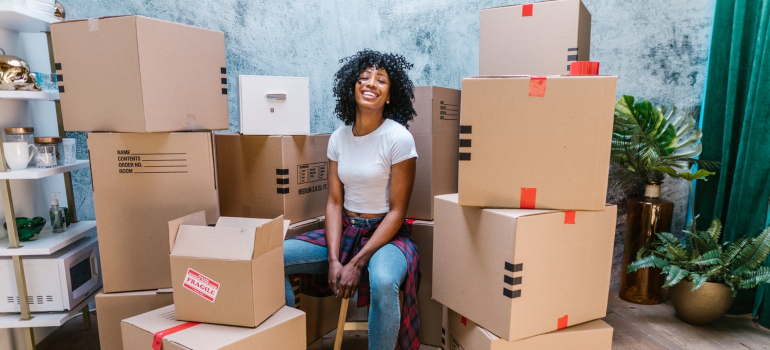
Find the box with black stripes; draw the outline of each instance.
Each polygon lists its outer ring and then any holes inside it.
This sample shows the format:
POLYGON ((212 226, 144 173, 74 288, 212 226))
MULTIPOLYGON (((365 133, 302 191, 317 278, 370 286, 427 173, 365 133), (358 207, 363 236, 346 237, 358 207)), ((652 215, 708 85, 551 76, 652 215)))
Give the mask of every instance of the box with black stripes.
POLYGON ((282 215, 293 223, 318 217, 325 214, 325 207, 327 199, 328 161, 326 152, 330 134, 317 134, 286 136, 271 136, 228 134, 216 134, 216 162, 219 175, 219 198, 222 216, 258 218, 270 218, 282 215))
POLYGON ((483 209, 459 205, 457 194, 436 196, 436 209, 435 230, 441 238, 434 241, 433 258, 433 299, 468 318, 503 339, 514 341, 546 333, 604 317, 606 312, 616 218, 616 206, 608 205, 601 211, 532 210, 512 209, 483 209))

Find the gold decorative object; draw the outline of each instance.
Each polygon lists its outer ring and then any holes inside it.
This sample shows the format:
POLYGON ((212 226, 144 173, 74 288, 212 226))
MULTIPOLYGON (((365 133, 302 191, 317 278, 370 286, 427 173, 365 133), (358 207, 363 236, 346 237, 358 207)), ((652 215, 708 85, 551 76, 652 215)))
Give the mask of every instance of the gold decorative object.
POLYGON ((698 289, 692 292, 693 283, 688 281, 681 281, 681 282, 669 288, 669 295, 675 310, 680 319, 692 325, 707 325, 716 321, 726 313, 735 300, 729 287, 723 283, 715 283, 707 282, 698 289))
POLYGON ((0 55, 0 90, 13 90, 36 91, 41 91, 40 87, 37 84, 34 73, 31 72, 29 66, 26 61, 18 57, 5 54, 4 50, 0 49, 2 51, 2 55, 0 55))
POLYGON ((65 9, 61 3, 57 1, 55 3, 55 9, 54 16, 63 20, 66 19, 66 13, 65 9))

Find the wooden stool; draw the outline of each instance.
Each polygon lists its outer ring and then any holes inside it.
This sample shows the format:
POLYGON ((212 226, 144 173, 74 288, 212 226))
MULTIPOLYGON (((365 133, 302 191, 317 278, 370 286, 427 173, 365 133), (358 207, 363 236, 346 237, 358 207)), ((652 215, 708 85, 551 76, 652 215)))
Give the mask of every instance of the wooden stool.
MULTIPOLYGON (((349 302, 350 299, 346 299, 342 298, 341 303, 340 314, 338 323, 337 331, 333 350, 340 350, 341 348, 344 331, 368 331, 368 321, 356 321, 348 322, 346 321, 349 302)), ((399 307, 403 302, 403 291, 399 291, 399 307)), ((357 297, 356 293, 355 297, 357 297)))

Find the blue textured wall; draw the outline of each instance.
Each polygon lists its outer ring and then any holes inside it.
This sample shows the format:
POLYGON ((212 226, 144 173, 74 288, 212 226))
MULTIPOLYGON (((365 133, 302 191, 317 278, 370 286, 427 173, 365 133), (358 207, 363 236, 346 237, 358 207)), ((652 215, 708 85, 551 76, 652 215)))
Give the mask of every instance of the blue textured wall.
MULTIPOLYGON (((320 1, 208 0, 188 1, 174 0, 160 1, 138 0, 111 1, 83 0, 60 0, 66 7, 68 19, 137 14, 226 32, 231 130, 237 128, 237 78, 238 74, 309 76, 311 87, 311 131, 316 132, 332 132, 339 124, 333 116, 332 78, 339 65, 337 60, 364 48, 402 53, 415 65, 411 76, 416 85, 438 85, 460 89, 461 77, 476 75, 478 71, 478 13, 481 9, 530 1, 486 1, 406 0, 371 2, 356 0, 320 1)), ((668 0, 583 0, 592 15, 592 60, 602 62, 601 73, 619 76, 618 94, 629 94, 684 107, 700 104, 704 82, 715 0, 672 1, 668 0)), ((75 189, 79 218, 94 219, 89 171, 84 169, 75 174, 75 189)), ((664 195, 678 204, 674 228, 684 228, 687 184, 673 183, 664 185, 664 195)), ((624 194, 611 187, 609 198, 623 209, 624 194)), ((81 156, 85 159, 84 135, 78 134, 81 156)), ((623 231, 623 215, 619 215, 619 234, 623 231)), ((622 247, 620 243, 616 250, 616 261, 622 247)), ((616 239, 622 244, 622 233, 616 239)))

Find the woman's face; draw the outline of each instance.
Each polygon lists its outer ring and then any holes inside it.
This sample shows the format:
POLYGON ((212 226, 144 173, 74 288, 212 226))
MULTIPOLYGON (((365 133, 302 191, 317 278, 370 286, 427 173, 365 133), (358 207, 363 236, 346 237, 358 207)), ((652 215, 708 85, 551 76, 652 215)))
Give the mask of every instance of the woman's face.
POLYGON ((387 72, 383 69, 377 69, 373 67, 369 67, 359 74, 355 88, 355 99, 359 108, 366 109, 384 109, 385 104, 390 100, 389 94, 390 80, 387 72))

